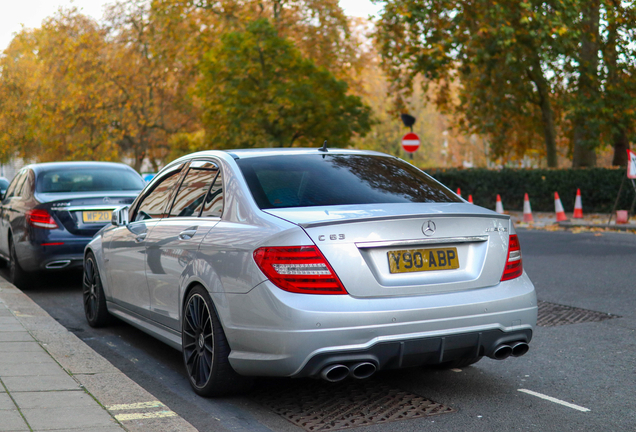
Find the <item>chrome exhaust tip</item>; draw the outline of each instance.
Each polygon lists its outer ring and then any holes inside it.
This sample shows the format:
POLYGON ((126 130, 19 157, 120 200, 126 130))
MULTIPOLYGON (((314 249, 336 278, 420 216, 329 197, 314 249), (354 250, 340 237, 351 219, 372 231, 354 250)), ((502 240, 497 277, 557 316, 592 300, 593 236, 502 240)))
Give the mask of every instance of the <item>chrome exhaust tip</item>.
POLYGON ((529 345, 525 342, 518 342, 512 345, 512 351, 511 355, 514 357, 519 357, 525 355, 529 350, 529 345))
POLYGON ((513 350, 511 346, 507 345, 504 344, 499 346, 495 349, 493 353, 490 357, 497 360, 503 360, 507 358, 511 355, 512 355, 513 350))
POLYGON ((61 269, 66 267, 71 264, 71 260, 61 260, 57 261, 54 261, 47 264, 46 264, 45 268, 48 269, 61 269))
POLYGON ((368 362, 361 362, 356 364, 355 364, 350 368, 350 372, 352 377, 358 379, 364 379, 368 378, 374 374, 377 370, 376 366, 372 363, 368 362))
POLYGON ((329 382, 338 382, 343 380, 349 375, 350 371, 348 367, 344 365, 340 364, 336 364, 325 367, 322 371, 320 375, 321 378, 329 382))

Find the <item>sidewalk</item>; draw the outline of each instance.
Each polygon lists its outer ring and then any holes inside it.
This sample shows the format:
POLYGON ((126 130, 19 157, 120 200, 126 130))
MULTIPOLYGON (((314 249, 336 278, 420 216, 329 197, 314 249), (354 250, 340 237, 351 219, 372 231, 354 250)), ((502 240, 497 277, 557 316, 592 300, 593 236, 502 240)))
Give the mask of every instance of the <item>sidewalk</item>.
POLYGON ((113 366, 52 318, 26 295, 0 277, 0 431, 88 431, 105 432, 128 431, 160 432, 167 431, 196 431, 196 429, 113 366))

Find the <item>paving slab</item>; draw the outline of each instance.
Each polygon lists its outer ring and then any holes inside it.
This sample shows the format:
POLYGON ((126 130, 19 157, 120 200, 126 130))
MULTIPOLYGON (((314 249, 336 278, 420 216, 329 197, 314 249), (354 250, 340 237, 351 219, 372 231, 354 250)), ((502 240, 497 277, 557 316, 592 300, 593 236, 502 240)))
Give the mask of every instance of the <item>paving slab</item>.
MULTIPOLYGON (((15 410, 16 406, 10 396, 5 392, 4 393, 0 393, 0 411, 6 410, 15 410)), ((0 420, 2 417, 2 413, 0 412, 0 420)))
POLYGON ((0 431, 9 431, 14 432, 25 431, 29 431, 29 428, 20 414, 18 410, 14 409, 15 410, 6 410, 0 411, 0 417, 3 421, 0 421, 0 431))
POLYGON ((45 391, 64 390, 74 390, 81 391, 81 389, 76 381, 68 375, 63 373, 59 373, 55 375, 45 376, 21 376, 3 377, 2 380, 10 393, 17 392, 45 391))
POLYGON ((45 352, 42 347, 37 342, 33 341, 25 342, 0 342, 0 352, 19 352, 23 353, 32 352, 45 352))
MULTIPOLYGON (((50 357, 48 361, 36 363, 12 363, 0 364, 0 376, 4 379, 17 376, 53 376, 68 377, 68 374, 61 369, 58 363, 57 363, 52 359, 50 357)), ((75 382, 76 387, 79 386, 75 382)))
POLYGON ((0 352, 0 365, 10 363, 37 363, 54 362, 50 355, 43 350, 40 352, 30 352, 26 353, 18 352, 0 352))
POLYGON ((0 332, 0 342, 28 342, 33 340, 33 337, 27 332, 23 329, 22 331, 10 332, 0 332))
POLYGON ((129 432, 195 432, 195 428, 116 368, 55 320, 16 287, 0 278, 0 382, 1 407, 9 408, 0 411, 0 431, 70 431, 112 432, 125 430, 129 432), (24 417, 15 408, 16 403, 24 417))
POLYGON ((83 391, 62 391, 48 392, 37 391, 33 392, 18 392, 11 394, 16 404, 22 409, 44 409, 74 407, 77 408, 95 406, 95 401, 90 395, 83 391))
POLYGON ((80 410, 76 407, 48 408, 35 408, 21 409, 23 415, 30 426, 36 430, 56 430, 64 428, 69 428, 91 430, 95 427, 108 427, 117 425, 114 419, 105 409, 94 403, 92 406, 82 406, 80 410))

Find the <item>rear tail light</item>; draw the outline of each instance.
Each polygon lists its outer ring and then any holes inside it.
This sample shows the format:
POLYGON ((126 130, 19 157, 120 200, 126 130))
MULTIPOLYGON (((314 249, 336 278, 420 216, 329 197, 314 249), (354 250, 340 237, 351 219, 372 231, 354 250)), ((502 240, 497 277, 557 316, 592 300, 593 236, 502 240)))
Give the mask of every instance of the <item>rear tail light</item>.
POLYGON ((50 229, 55 229, 59 227, 51 215, 47 210, 41 209, 33 209, 26 213, 27 220, 30 225, 37 228, 50 229))
POLYGON ((509 239, 507 260, 501 280, 504 281, 516 278, 522 275, 523 270, 521 253, 520 244, 517 235, 510 235, 509 239))
POLYGON ((294 246, 292 247, 265 247, 255 250, 253 255, 256 263, 262 272, 267 276, 270 281, 280 288, 288 292, 310 294, 347 294, 346 290, 325 258, 316 246, 294 246))

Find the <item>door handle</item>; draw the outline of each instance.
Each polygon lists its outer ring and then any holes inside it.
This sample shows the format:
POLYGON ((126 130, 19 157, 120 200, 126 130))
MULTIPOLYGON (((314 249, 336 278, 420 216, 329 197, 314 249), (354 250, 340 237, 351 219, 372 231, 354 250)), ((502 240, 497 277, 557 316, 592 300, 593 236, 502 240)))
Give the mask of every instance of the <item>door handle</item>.
POLYGON ((181 232, 178 237, 182 240, 188 240, 192 238, 196 233, 197 229, 196 228, 194 229, 187 229, 181 232))
POLYGON ((135 238, 135 242, 139 243, 140 242, 144 241, 147 235, 147 233, 141 233, 135 238))

